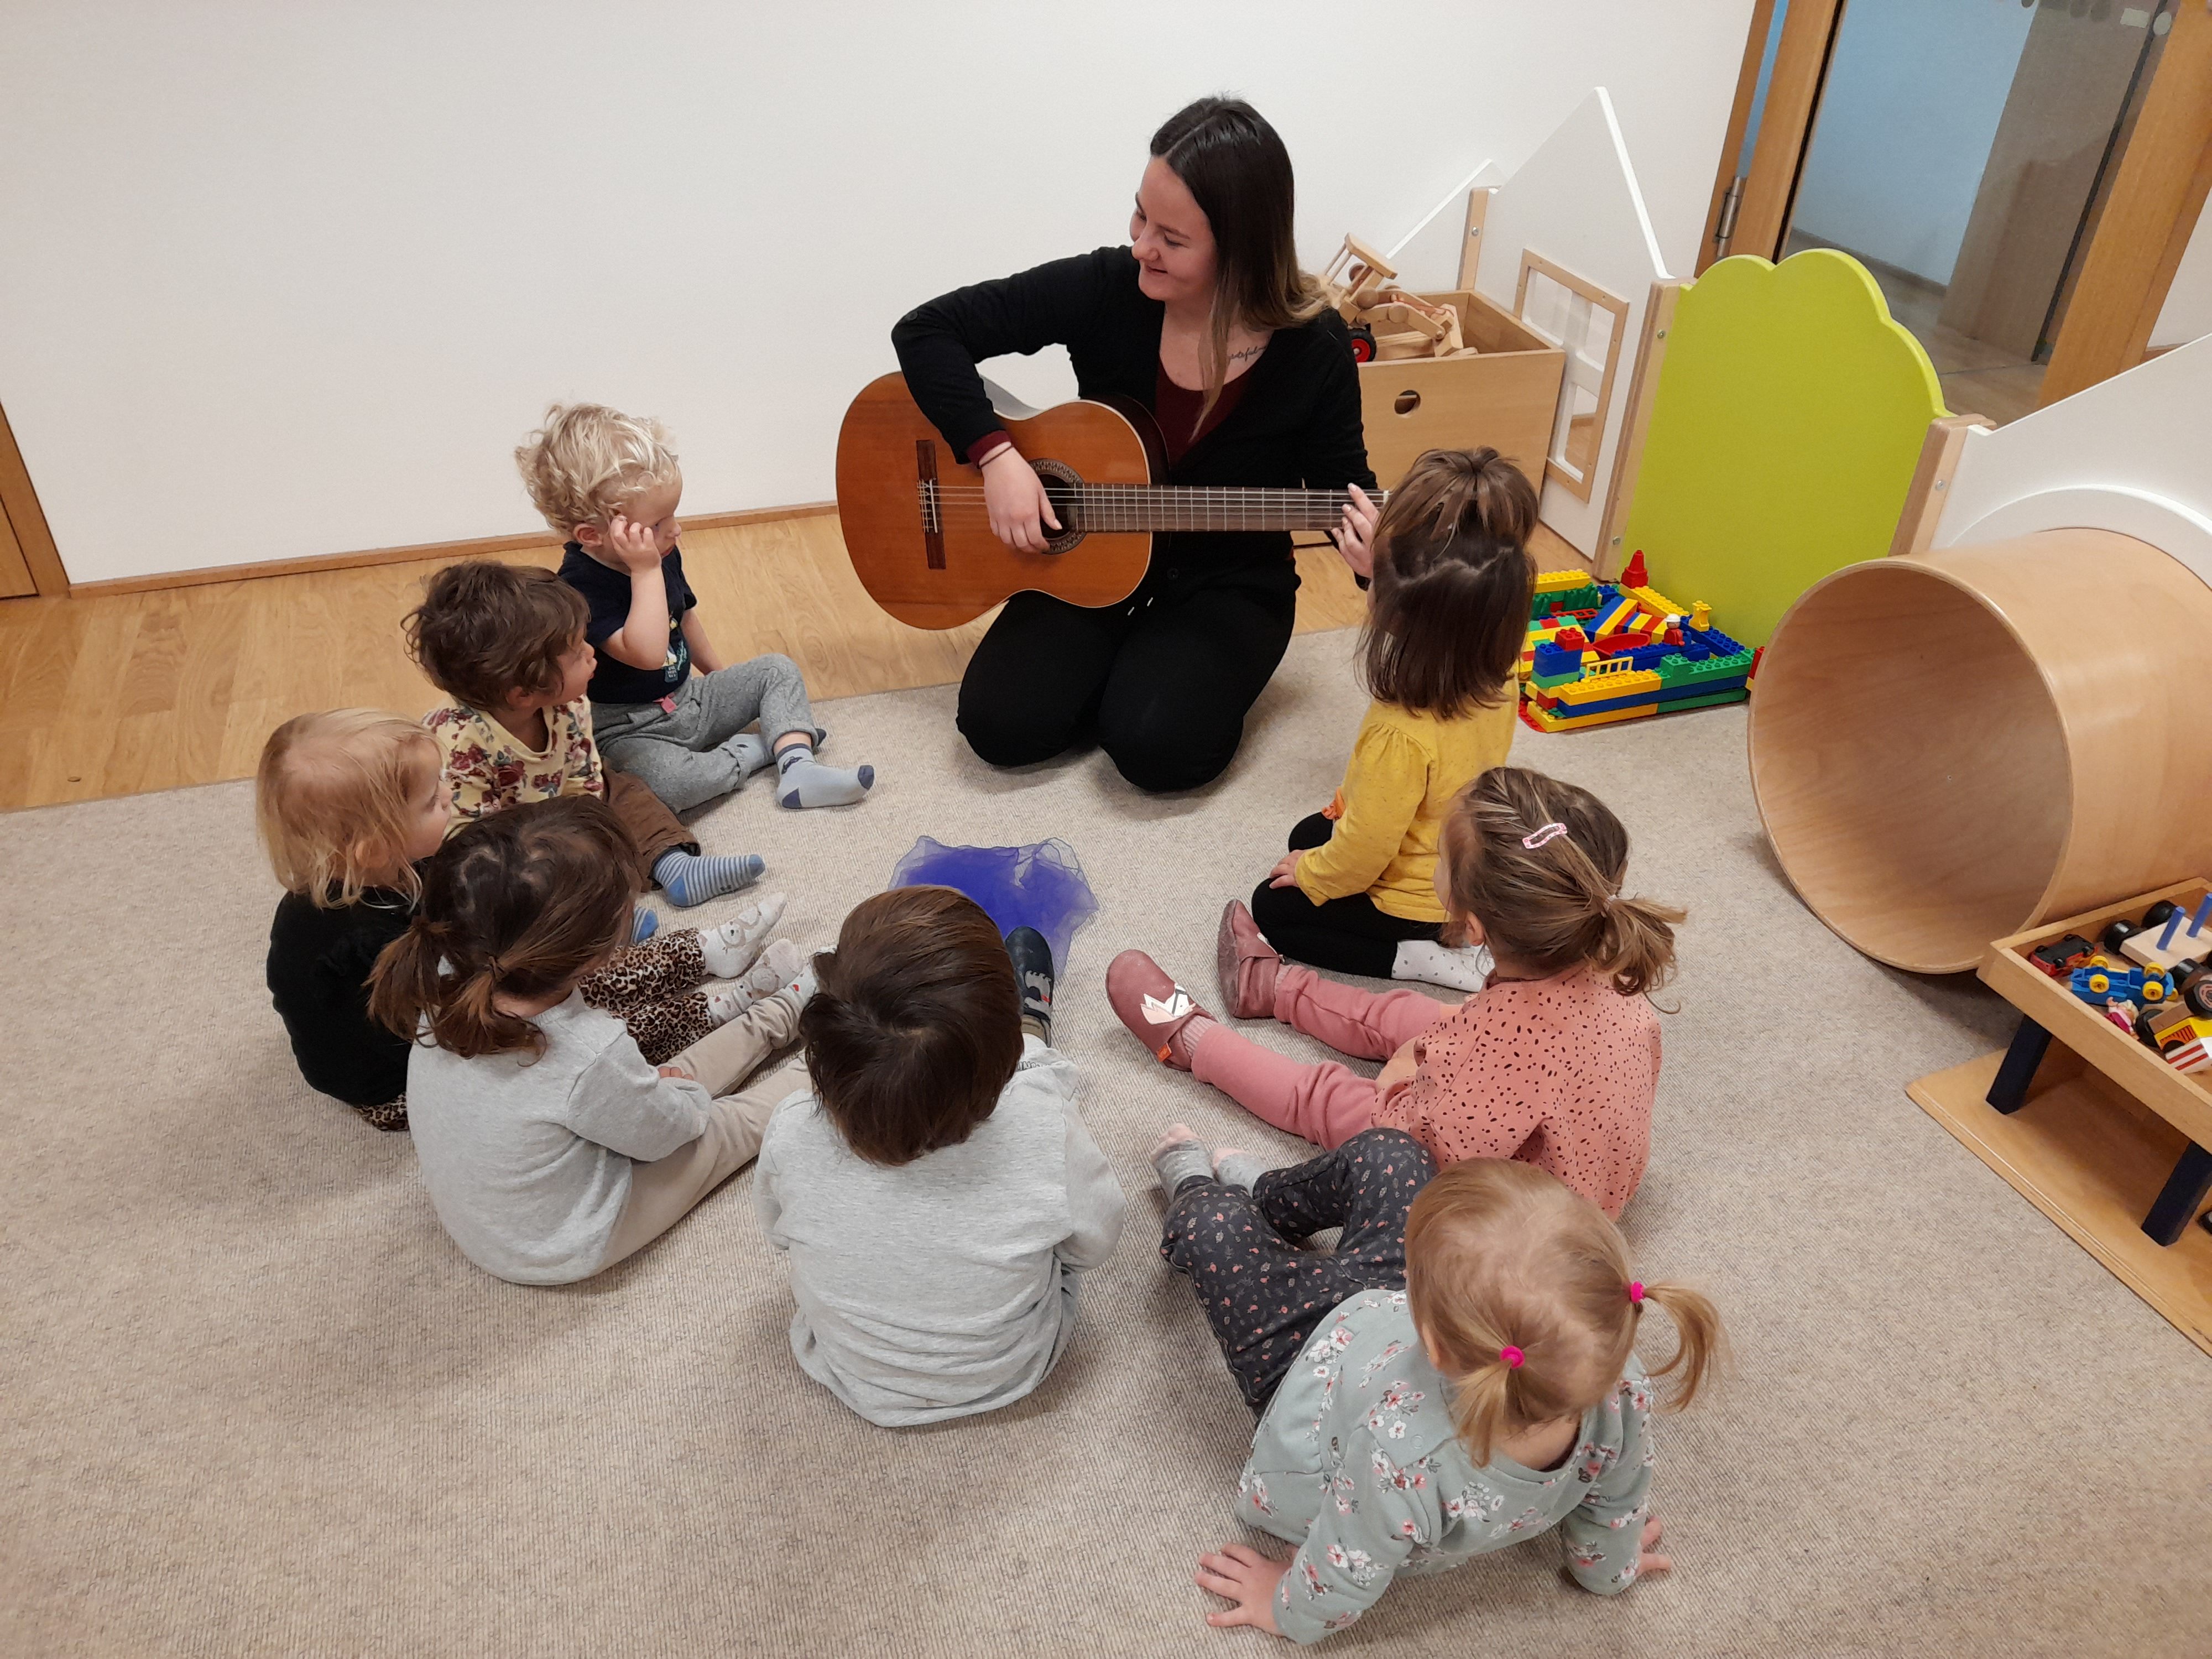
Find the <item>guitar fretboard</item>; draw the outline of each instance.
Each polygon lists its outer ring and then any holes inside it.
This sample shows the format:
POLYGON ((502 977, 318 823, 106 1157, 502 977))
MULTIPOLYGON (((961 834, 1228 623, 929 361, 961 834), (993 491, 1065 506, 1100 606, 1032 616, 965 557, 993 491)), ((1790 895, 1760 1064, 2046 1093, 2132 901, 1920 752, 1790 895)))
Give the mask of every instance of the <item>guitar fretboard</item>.
MULTIPOLYGON (((1351 500, 1349 490, 1081 484, 1057 486, 1048 479, 1046 487, 1065 531, 1104 533, 1152 532, 1239 532, 1334 529, 1351 500)), ((941 529, 945 514, 982 507, 983 489, 924 479, 919 486, 924 523, 932 531, 941 529)), ((1379 509, 1388 501, 1388 491, 1367 492, 1367 500, 1379 509)))

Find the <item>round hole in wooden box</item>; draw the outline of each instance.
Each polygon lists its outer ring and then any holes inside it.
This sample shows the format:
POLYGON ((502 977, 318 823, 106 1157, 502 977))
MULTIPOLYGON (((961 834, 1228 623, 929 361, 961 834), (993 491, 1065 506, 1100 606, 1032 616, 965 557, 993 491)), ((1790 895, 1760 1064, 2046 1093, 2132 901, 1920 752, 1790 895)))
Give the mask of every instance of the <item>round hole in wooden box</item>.
POLYGON ((1421 394, 1418 390, 1407 389, 1398 393, 1393 403, 1394 410, 1400 416, 1409 416, 1419 409, 1422 401, 1421 394))
POLYGON ((1780 623, 1762 660, 1750 711, 1750 761, 1759 812, 1785 872, 1809 908, 1847 941, 1875 958, 1918 972, 1963 971, 1977 964, 1990 941, 2041 922, 2195 875, 2212 860, 2212 733, 2178 692, 2212 674, 2212 589, 2155 547, 2110 532, 2064 529, 2002 543, 1847 567, 1808 590, 1780 623))

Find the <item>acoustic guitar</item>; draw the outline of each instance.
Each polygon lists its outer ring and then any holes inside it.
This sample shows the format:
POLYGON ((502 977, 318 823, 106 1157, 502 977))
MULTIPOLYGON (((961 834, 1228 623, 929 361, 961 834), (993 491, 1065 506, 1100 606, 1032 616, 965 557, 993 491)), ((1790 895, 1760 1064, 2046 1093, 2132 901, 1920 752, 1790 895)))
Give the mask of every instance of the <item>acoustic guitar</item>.
MULTIPOLYGON (((1036 590, 1088 608, 1115 605, 1139 586, 1149 566, 1156 532, 1333 530, 1350 497, 1347 490, 1163 486, 1164 449, 1150 413, 1138 405, 1080 400, 1036 411, 985 381, 1006 431, 1040 477, 1062 527, 1042 553, 1024 553, 1007 548, 989 530, 981 471, 952 451, 915 404, 901 374, 873 380, 853 402, 840 428, 836 490, 843 535, 854 570, 871 597, 890 616, 914 627, 942 630, 966 623, 1018 592, 1036 590)), ((1369 498, 1380 507, 1388 495, 1374 491, 1369 498)))

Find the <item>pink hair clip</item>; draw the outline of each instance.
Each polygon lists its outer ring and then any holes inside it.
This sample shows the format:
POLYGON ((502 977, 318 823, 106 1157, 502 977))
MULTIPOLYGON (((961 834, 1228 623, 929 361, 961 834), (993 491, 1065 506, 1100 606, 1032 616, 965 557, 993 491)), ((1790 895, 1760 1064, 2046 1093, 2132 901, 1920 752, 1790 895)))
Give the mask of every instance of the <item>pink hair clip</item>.
POLYGON ((1523 848, 1533 850, 1540 848, 1552 841, 1569 834, 1567 828, 1563 823, 1553 822, 1544 825, 1535 831, 1522 838, 1523 848))
POLYGON ((1628 1286, 1628 1297, 1632 1304, 1640 1304, 1644 1296, 1644 1285, 1640 1282, 1632 1281, 1628 1286))
POLYGON ((1499 1358, 1510 1368, 1517 1369, 1523 1364, 1525 1357, 1522 1350, 1518 1346, 1508 1345, 1499 1350, 1499 1358))

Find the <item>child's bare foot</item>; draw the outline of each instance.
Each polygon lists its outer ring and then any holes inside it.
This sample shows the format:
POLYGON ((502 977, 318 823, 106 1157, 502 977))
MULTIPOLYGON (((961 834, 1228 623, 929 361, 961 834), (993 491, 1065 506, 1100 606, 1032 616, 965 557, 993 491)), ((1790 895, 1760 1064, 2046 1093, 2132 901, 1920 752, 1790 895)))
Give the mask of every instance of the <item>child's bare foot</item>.
POLYGON ((1192 1178, 1206 1179, 1212 1175, 1212 1158, 1194 1131, 1179 1121, 1169 1126, 1153 1148, 1150 1157, 1163 1186, 1171 1196, 1187 1182, 1192 1178))

